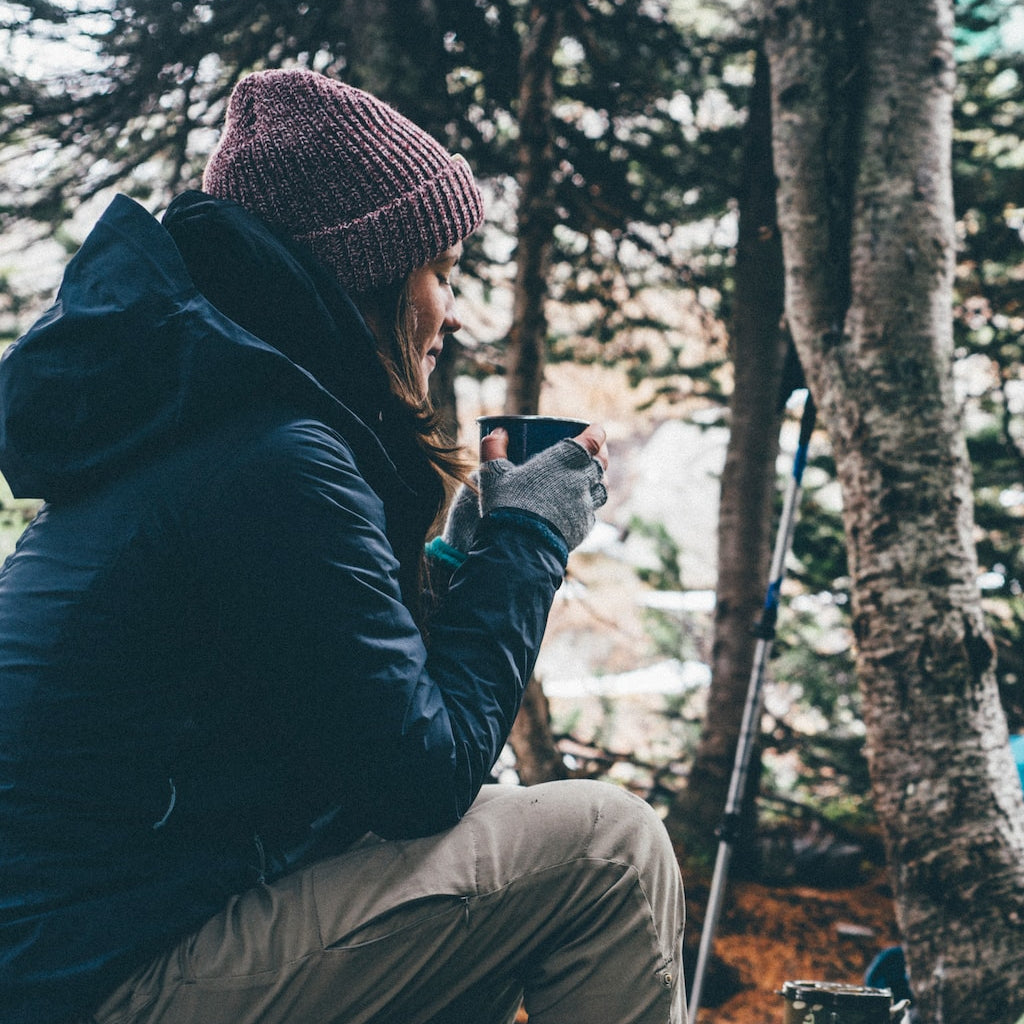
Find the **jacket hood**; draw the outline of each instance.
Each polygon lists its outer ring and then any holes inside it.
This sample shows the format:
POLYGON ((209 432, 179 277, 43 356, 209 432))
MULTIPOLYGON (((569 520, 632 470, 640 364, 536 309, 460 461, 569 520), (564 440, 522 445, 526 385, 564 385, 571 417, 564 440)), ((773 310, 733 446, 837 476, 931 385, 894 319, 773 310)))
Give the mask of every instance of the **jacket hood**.
POLYGON ((326 421, 376 460, 391 461, 368 424, 383 419, 391 397, 370 333, 344 291, 308 256, 296 251, 238 205, 193 192, 179 197, 168 209, 163 226, 138 204, 122 195, 114 199, 68 265, 54 304, 0 359, 0 470, 16 496, 58 499, 81 493, 163 448, 186 439, 268 393, 326 421))

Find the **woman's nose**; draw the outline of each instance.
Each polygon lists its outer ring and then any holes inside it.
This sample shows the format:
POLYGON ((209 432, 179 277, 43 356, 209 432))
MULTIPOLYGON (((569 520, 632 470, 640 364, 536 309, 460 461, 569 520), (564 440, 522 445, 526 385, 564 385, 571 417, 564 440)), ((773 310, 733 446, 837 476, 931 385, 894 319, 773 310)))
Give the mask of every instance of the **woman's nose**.
POLYGON ((444 321, 444 326, 446 333, 455 333, 463 328, 463 324, 458 314, 454 297, 449 304, 444 321))

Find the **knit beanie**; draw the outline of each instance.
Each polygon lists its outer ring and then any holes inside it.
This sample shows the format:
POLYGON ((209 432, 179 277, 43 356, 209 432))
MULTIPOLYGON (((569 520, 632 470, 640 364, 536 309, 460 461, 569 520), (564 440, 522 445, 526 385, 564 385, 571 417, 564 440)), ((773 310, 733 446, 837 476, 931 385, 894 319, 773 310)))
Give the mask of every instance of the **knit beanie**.
POLYGON ((399 280, 471 234, 483 221, 482 199, 466 160, 449 154, 439 142, 388 105, 362 90, 302 68, 251 73, 239 81, 231 95, 222 137, 205 170, 202 189, 214 197, 233 200, 311 250, 349 291, 364 292, 399 280))

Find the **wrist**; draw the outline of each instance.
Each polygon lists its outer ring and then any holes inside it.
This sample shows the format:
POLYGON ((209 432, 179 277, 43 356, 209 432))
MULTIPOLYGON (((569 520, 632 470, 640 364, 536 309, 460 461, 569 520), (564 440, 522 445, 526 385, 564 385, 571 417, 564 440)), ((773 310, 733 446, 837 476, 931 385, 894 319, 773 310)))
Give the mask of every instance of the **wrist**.
POLYGON ((525 530, 541 538, 556 551, 564 569, 567 564, 570 549, 560 532, 550 521, 531 511, 509 507, 498 507, 486 513, 485 520, 497 523, 508 524, 525 530))
POLYGON ((424 546, 424 551, 426 555, 436 561, 444 563, 454 569, 459 568, 465 562, 467 554, 445 541, 442 537, 438 536, 424 546))

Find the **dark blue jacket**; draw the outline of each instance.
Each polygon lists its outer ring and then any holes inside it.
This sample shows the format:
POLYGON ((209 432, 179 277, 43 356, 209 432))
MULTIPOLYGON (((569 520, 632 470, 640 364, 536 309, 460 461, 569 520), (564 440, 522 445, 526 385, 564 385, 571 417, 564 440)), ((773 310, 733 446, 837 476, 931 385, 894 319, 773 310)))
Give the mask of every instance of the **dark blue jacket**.
POLYGON ((487 778, 515 716, 564 567, 564 553, 523 521, 488 520, 424 637, 413 613, 417 562, 439 494, 387 390, 365 326, 343 292, 312 261, 236 206, 193 193, 178 198, 161 225, 127 197, 115 199, 69 266, 55 304, 0 361, 0 469, 16 494, 47 499, 0 573, 0 1024, 50 1024, 87 1011, 137 967, 217 912, 227 897, 310 857, 325 855, 368 829, 393 838, 429 834, 457 823, 487 778))

